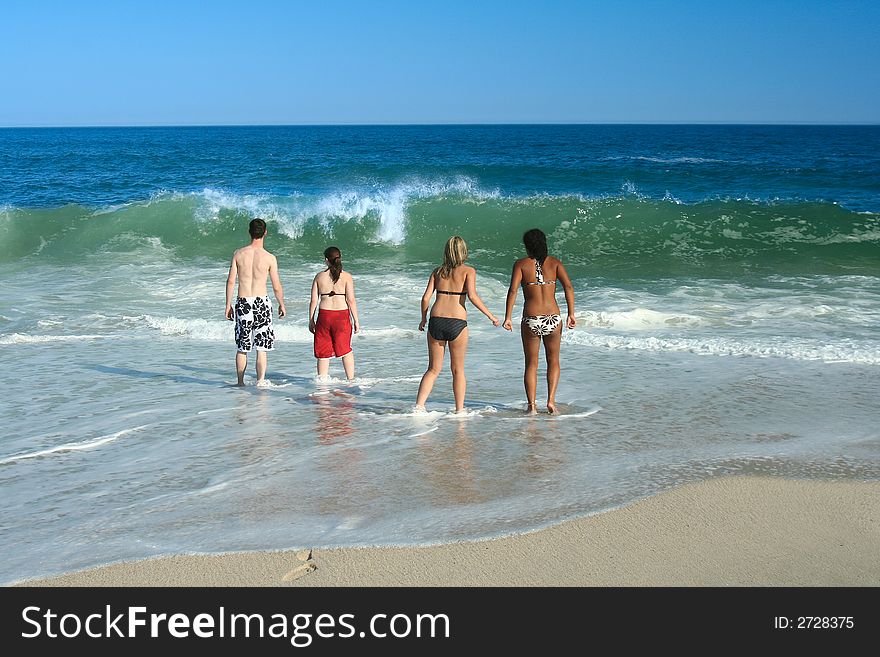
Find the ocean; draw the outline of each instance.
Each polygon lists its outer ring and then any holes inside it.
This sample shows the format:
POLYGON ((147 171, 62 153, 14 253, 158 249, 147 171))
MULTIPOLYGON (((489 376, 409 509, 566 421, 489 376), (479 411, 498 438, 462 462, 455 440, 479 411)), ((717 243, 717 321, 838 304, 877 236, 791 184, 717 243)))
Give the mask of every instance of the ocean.
MULTIPOLYGON (((685 483, 731 474, 876 480, 880 471, 880 126, 596 125, 503 126, 370 126, 0 129, 0 351, 6 364, 0 407, 6 430, 0 442, 2 583, 153 555, 309 547, 429 544, 512 534, 615 508, 685 483), (418 331, 420 295, 449 235, 465 237, 483 301, 501 317, 512 262, 523 255, 521 234, 534 226, 546 231, 551 254, 563 259, 575 285, 577 328, 563 332, 559 416, 525 417, 520 337, 495 327, 470 305, 467 413, 455 416, 448 367, 438 380, 424 416, 411 411, 427 359, 425 335, 418 331), (248 242, 247 224, 255 216, 268 220, 267 248, 277 255, 289 316, 276 322, 277 349, 269 355, 268 387, 255 386, 252 357, 245 388, 235 388, 233 326, 223 318, 225 280, 232 251, 248 242), (353 339, 358 379, 350 385, 335 361, 330 382, 317 382, 307 315, 310 284, 330 244, 338 246, 356 284, 363 331, 353 339)), ((538 407, 547 394, 540 369, 538 407)))

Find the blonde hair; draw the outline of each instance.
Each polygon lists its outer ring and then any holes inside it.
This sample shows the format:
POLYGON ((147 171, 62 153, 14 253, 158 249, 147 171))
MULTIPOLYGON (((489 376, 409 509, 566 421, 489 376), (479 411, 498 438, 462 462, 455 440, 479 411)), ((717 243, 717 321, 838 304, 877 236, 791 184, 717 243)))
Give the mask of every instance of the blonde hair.
POLYGON ((463 264, 468 256, 468 249, 466 244, 462 237, 456 235, 450 238, 445 245, 443 265, 438 269, 438 273, 441 278, 448 278, 453 269, 463 264))

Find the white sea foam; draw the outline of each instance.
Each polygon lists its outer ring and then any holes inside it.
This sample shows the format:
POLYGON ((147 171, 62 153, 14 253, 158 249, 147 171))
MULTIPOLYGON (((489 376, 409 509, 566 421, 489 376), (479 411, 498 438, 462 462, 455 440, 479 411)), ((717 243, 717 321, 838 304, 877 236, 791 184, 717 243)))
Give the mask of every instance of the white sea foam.
POLYGON ((362 337, 368 339, 379 339, 383 340, 400 339, 411 339, 418 336, 419 331, 414 329, 404 329, 393 326, 387 327, 365 329, 361 330, 355 337, 362 337))
POLYGON ((13 334, 0 335, 0 345, 38 343, 63 342, 103 339, 111 339, 115 336, 107 335, 35 335, 20 333, 11 333, 13 334))
POLYGON ((828 237, 816 239, 815 243, 821 245, 827 245, 837 243, 849 243, 872 242, 880 241, 880 230, 870 230, 851 234, 835 234, 828 237))
POLYGON ((693 157, 688 156, 670 157, 642 156, 636 156, 629 159, 641 161, 646 161, 664 164, 692 164, 715 163, 721 163, 723 160, 711 158, 693 157))
POLYGON ((395 185, 365 190, 352 189, 340 190, 312 198, 297 193, 284 197, 272 197, 265 195, 245 195, 207 188, 195 196, 201 201, 195 216, 201 220, 211 220, 217 217, 221 210, 234 210, 276 221, 284 234, 295 239, 301 237, 308 222, 317 220, 326 232, 331 232, 334 222, 361 221, 372 216, 379 221, 377 239, 394 244, 402 243, 406 236, 407 207, 415 200, 440 197, 452 194, 460 195, 473 202, 500 197, 498 190, 482 190, 474 180, 463 175, 450 180, 436 181, 413 180, 395 185))
MULTIPOLYGON (((151 329, 157 330, 163 335, 184 337, 188 339, 207 341, 229 341, 233 339, 234 333, 233 321, 221 320, 190 319, 174 317, 155 317, 150 315, 123 318, 134 323, 142 322, 151 329)), ((308 342, 312 341, 312 336, 305 325, 296 325, 275 321, 272 326, 278 340, 289 342, 308 342)))
POLYGON ((454 194, 463 195, 471 201, 499 197, 498 191, 487 191, 479 189, 475 181, 466 177, 459 177, 451 181, 443 182, 412 181, 387 188, 379 188, 366 193, 354 190, 338 191, 324 196, 302 208, 290 233, 290 224, 283 224, 285 231, 293 237, 298 237, 305 219, 309 217, 318 217, 325 229, 330 230, 332 221, 358 221, 371 216, 378 218, 380 224, 377 239, 399 245, 406 239, 406 213, 408 205, 415 200, 439 197, 454 194))
POLYGON ((446 413, 442 411, 422 409, 418 409, 414 407, 408 411, 398 412, 394 411, 393 416, 398 417, 415 418, 422 421, 435 420, 445 417, 446 413))
POLYGON ((394 412, 394 417, 399 417, 414 418, 422 420, 461 419, 466 419, 480 417, 489 414, 494 414, 498 412, 497 408, 487 404, 486 406, 479 408, 470 407, 458 412, 451 408, 445 411, 412 408, 411 410, 402 412, 394 412))
POLYGON ((711 158, 688 156, 672 156, 668 157, 652 156, 607 156, 600 159, 607 161, 617 161, 621 160, 634 161, 644 161, 665 164, 692 164, 715 163, 722 163, 726 160, 711 158))
POLYGON ((75 443, 69 443, 33 452, 23 453, 0 459, 0 465, 16 462, 22 460, 75 451, 81 451, 93 449, 115 441, 125 435, 142 430, 150 425, 142 425, 92 439, 75 443))
POLYGON ((757 321, 779 318, 811 320, 820 317, 834 316, 834 319, 856 321, 863 315, 858 308, 840 307, 834 307, 824 304, 811 303, 807 302, 799 304, 789 300, 789 303, 773 302, 756 303, 749 306, 741 315, 741 319, 757 321))
POLYGON ((580 412, 568 413, 564 412, 556 413, 552 417, 559 419, 571 419, 587 417, 594 415, 600 411, 600 408, 594 408, 589 410, 580 412))
MULTIPOLYGON (((138 202, 131 201, 127 202, 107 205, 94 210, 91 214, 91 216, 95 217, 107 214, 111 214, 129 207, 142 204, 138 202)), ((153 199, 156 199, 168 193, 160 191, 153 194, 150 200, 145 205, 149 205, 153 199)))
POLYGON ((293 385, 292 383, 286 382, 275 383, 268 379, 264 379, 256 382, 255 386, 260 388, 275 389, 285 388, 289 387, 293 385))
POLYGON ((634 196, 638 198, 645 198, 639 191, 636 185, 632 181, 626 180, 621 186, 621 193, 625 196, 634 196))
POLYGON ((423 430, 415 432, 406 436, 408 438, 413 438, 420 437, 439 430, 439 426, 434 425, 423 430))
POLYGON ((606 335, 584 331, 574 331, 563 334, 563 341, 570 344, 615 350, 635 350, 659 352, 686 352, 710 356, 733 356, 774 357, 798 360, 880 365, 880 348, 876 344, 849 342, 837 344, 821 343, 814 340, 797 339, 776 341, 765 339, 750 341, 722 338, 670 338, 606 335))
POLYGON ((589 311, 576 314, 576 318, 586 326, 601 328, 612 328, 625 331, 648 330, 665 328, 699 327, 707 324, 706 320, 696 316, 683 313, 668 313, 655 311, 643 308, 638 308, 628 311, 589 311))
POLYGON ((852 286, 860 291, 866 285, 872 285, 880 283, 880 278, 874 276, 856 275, 827 275, 805 276, 787 276, 779 274, 768 276, 767 280, 774 283, 797 284, 812 289, 818 284, 831 287, 839 287, 845 285, 852 286))
POLYGON ((214 414, 212 413, 228 412, 236 410, 236 407, 223 407, 221 408, 211 409, 199 411, 198 410, 197 415, 214 414))
POLYGON ((408 382, 420 382, 422 374, 417 374, 386 377, 366 377, 358 376, 351 382, 341 379, 331 379, 323 383, 336 382, 344 385, 367 389, 372 388, 381 383, 408 382))

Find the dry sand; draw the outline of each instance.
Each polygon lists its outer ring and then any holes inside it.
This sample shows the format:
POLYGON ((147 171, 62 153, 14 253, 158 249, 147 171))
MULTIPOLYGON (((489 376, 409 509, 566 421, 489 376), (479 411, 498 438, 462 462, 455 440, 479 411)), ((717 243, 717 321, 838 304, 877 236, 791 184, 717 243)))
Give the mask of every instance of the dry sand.
POLYGON ((787 480, 755 477, 728 477, 687 485, 609 512, 565 522, 540 531, 497 539, 413 548, 352 548, 262 552, 175 556, 115 564, 41 580, 27 581, 21 585, 60 586, 603 586, 786 586, 880 586, 880 482, 787 480))

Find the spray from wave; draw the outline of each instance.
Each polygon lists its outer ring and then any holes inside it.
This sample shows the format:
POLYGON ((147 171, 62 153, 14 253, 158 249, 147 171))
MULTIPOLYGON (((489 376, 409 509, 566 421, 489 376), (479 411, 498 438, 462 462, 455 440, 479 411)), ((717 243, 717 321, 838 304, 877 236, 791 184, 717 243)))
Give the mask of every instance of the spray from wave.
POLYGON ((436 260, 444 242, 452 234, 463 235, 482 266, 507 271, 511 258, 522 256, 521 233, 537 225, 547 233, 553 252, 562 256, 575 275, 663 276, 756 273, 877 275, 880 271, 877 248, 880 243, 880 214, 856 213, 829 202, 761 202, 745 199, 715 199, 689 204, 669 196, 662 199, 647 198, 624 185, 619 196, 593 198, 576 195, 503 196, 496 190, 483 190, 469 177, 440 182, 419 182, 357 190, 338 190, 323 194, 275 196, 239 194, 211 188, 197 193, 160 192, 148 200, 98 210, 72 205, 46 210, 8 209, 0 220, 0 261, 28 258, 64 263, 92 254, 133 253, 190 259, 226 260, 232 250, 247 240, 247 223, 257 215, 269 220, 272 249, 284 258, 312 261, 331 240, 341 245, 348 258, 406 263, 436 260))

